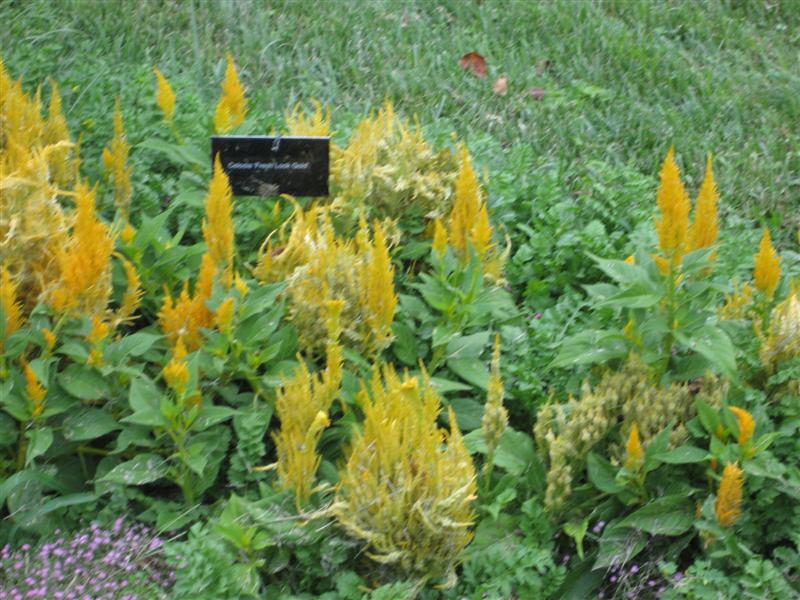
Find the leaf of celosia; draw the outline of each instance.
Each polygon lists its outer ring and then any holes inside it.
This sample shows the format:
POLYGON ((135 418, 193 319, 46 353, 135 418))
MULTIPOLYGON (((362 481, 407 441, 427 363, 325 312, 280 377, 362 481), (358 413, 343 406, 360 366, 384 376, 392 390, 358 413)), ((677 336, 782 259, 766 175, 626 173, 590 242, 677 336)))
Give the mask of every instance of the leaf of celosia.
POLYGON ((104 398, 108 398, 110 391, 109 385, 99 372, 92 368, 76 364, 71 364, 62 372, 58 376, 58 381, 62 388, 71 395, 83 400, 98 400, 104 398))
POLYGON ((124 451, 130 446, 150 447, 151 448, 155 446, 155 442, 149 435, 149 428, 144 426, 135 425, 124 426, 117 438, 115 447, 111 454, 118 454, 124 451))
POLYGON ((205 430, 214 425, 229 419, 236 415, 237 411, 229 407, 221 406, 205 406, 202 410, 192 425, 192 430, 197 432, 205 430))
POLYGON ((25 436, 29 439, 27 451, 25 466, 30 466, 34 459, 44 454, 50 447, 53 441, 53 432, 51 428, 47 427, 40 427, 27 432, 25 436))
POLYGON ((60 494, 68 494, 71 490, 64 483, 45 473, 35 469, 24 469, 12 475, 0 485, 0 508, 4 505, 6 500, 13 491, 27 487, 28 482, 34 482, 44 487, 45 489, 52 490, 60 494))
POLYGON ((551 364, 552 367, 564 367, 601 362, 626 356, 629 350, 627 341, 619 331, 611 330, 587 330, 578 333, 564 341, 561 350, 551 364))
POLYGON ((145 454, 138 455, 134 458, 118 465, 105 475, 101 480, 125 485, 140 485, 152 482, 164 477, 167 473, 167 462, 163 457, 153 454, 145 454))
POLYGON ((707 450, 692 446, 685 445, 673 449, 667 452, 657 455, 657 459, 663 463, 674 464, 686 464, 702 462, 708 459, 710 455, 707 450))
POLYGON ((694 507, 685 494, 680 494, 658 498, 621 520, 618 525, 622 527, 631 527, 655 535, 667 535, 672 536, 679 535, 691 528, 694 522, 694 507))
POLYGON ((65 438, 71 441, 81 441, 94 439, 102 436, 112 431, 123 428, 122 426, 108 411, 96 408, 85 408, 69 415, 63 423, 62 432, 65 438))
POLYGON ((477 333, 465 336, 458 336, 452 339, 448 344, 446 350, 446 356, 450 359, 475 358, 479 358, 489 341, 491 335, 491 331, 483 331, 477 333))
POLYGON ((47 501, 32 510, 20 514, 16 514, 15 519, 15 523, 21 527, 33 527, 37 521, 47 514, 65 507, 88 503, 97 499, 97 494, 90 492, 83 492, 60 496, 47 501))
POLYGON ((397 321, 392 325, 392 330, 395 337, 394 341, 392 345, 392 349, 396 357, 408 366, 416 366, 419 356, 419 350, 416 336, 411 328, 402 322, 397 321))
POLYGON ((494 464, 514 476, 519 476, 531 469, 541 471, 543 481, 544 473, 534 448, 533 440, 526 433, 514 430, 509 426, 503 434, 495 454, 494 464))
POLYGON ((705 358, 713 365, 717 367, 721 373, 735 382, 739 381, 738 374, 736 369, 735 348, 728 335, 719 328, 711 325, 706 325, 697 332, 690 336, 679 331, 675 333, 676 340, 688 349, 695 351, 705 358))
POLYGON ((456 415, 456 420, 459 427, 462 431, 468 432, 480 428, 484 409, 483 404, 472 398, 456 398, 450 401, 450 403, 456 415))
POLYGON ((169 424, 161 413, 159 402, 162 396, 160 392, 153 382, 146 377, 142 376, 132 381, 129 396, 129 404, 134 413, 131 415, 122 419, 123 422, 127 422, 154 427, 159 427, 168 426, 169 424))
MULTIPOLYGON (((18 439, 18 427, 15 421, 9 415, 4 412, 0 412, 0 447, 15 445, 18 439)), ((4 390, 0 388, 0 394, 4 394, 4 390)))
POLYGON ((119 363, 129 356, 138 357, 144 355, 152 346, 156 341, 163 337, 159 334, 151 333, 141 331, 124 337, 117 341, 109 345, 108 352, 109 360, 113 363, 119 363))
POLYGON ((604 458, 592 452, 587 457, 587 471, 589 479, 594 486, 603 492, 611 494, 616 494, 622 491, 624 488, 616 482, 616 469, 604 458))
POLYGON ((593 566, 595 570, 608 568, 614 565, 626 564, 638 555, 647 546, 647 536, 634 529, 617 525, 606 527, 600 540, 597 558, 593 566))
POLYGON ((488 390, 488 384, 490 375, 487 366, 483 361, 473 358, 466 358, 464 359, 452 359, 447 361, 447 366, 460 377, 466 381, 484 390, 488 390))

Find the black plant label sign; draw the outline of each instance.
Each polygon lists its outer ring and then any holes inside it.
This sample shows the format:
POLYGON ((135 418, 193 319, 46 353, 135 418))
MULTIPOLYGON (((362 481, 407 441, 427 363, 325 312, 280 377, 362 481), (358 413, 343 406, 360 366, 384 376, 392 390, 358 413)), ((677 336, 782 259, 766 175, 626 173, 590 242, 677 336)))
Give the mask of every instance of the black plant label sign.
POLYGON ((329 192, 328 184, 329 172, 329 153, 330 137, 213 136, 211 140, 212 154, 212 164, 218 154, 223 169, 228 175, 234 195, 257 196, 275 196, 281 194, 288 194, 296 196, 327 196, 329 192))

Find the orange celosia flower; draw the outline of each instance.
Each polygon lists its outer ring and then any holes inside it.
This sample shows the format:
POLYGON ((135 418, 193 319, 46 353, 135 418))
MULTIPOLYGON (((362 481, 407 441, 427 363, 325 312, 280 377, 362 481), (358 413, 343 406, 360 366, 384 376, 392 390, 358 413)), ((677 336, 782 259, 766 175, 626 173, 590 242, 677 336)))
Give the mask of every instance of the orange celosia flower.
POLYGON ((214 314, 206 305, 211 296, 215 272, 215 268, 210 256, 207 252, 203 257, 200 270, 193 295, 189 295, 188 282, 185 283, 182 291, 177 300, 173 300, 172 296, 167 291, 159 316, 159 322, 162 329, 172 343, 176 344, 181 339, 190 351, 196 350, 202 343, 202 329, 212 327, 214 314))
POLYGON ((719 197, 716 184, 714 180, 711 157, 709 156, 707 162, 705 177, 698 196, 695 211, 695 218, 691 228, 690 239, 692 250, 709 247, 716 242, 718 234, 718 226, 717 203, 719 197))
POLYGON ((173 357, 164 369, 163 374, 168 386, 180 395, 184 394, 188 385, 190 377, 189 369, 185 360, 187 352, 182 338, 179 338, 173 350, 173 357))
POLYGON ((659 239, 659 247, 667 254, 671 265, 675 266, 679 265, 686 250, 689 222, 690 201, 680 178, 680 172, 674 158, 674 146, 669 152, 663 164, 660 176, 661 180, 657 195, 657 201, 662 216, 656 223, 659 239))
POLYGON ((447 249, 448 241, 448 234, 440 219, 436 218, 434 225, 434 233, 432 246, 434 251, 440 256, 444 255, 447 249))
POLYGON ((230 329, 235 313, 235 299, 232 297, 228 297, 218 306, 215 316, 215 324, 220 331, 226 332, 230 329))
POLYGON ((111 258, 114 242, 110 228, 99 220, 95 213, 95 201, 96 187, 90 190, 86 184, 82 182, 76 188, 76 218, 72 233, 66 248, 60 248, 57 256, 60 273, 60 281, 51 296, 51 304, 58 312, 73 312, 91 316, 97 315, 105 311, 111 295, 111 258))
MULTIPOLYGON (((4 339, 8 337, 20 328, 23 322, 22 307, 17 298, 17 285, 11 277, 9 271, 4 267, 0 267, 0 306, 5 317, 5 322, 4 339)), ((0 338, 0 350, 2 350, 3 340, 0 338)))
POLYGON ((140 303, 144 292, 141 288, 141 281, 134 265, 126 259, 120 257, 122 261, 126 274, 127 284, 119 309, 116 313, 114 321, 115 328, 119 325, 123 323, 135 320, 134 314, 140 303))
POLYGON ((755 428, 755 422, 753 416, 747 411, 738 407, 731 406, 730 409, 737 417, 739 430, 739 436, 738 440, 740 445, 745 445, 753 435, 755 428))
POLYGON ((215 129, 218 133, 226 133, 244 122, 247 111, 247 102, 244 91, 237 72, 232 55, 228 53, 225 79, 222 85, 222 94, 216 110, 214 119, 215 129))
POLYGON ((467 256, 467 250, 468 244, 471 240, 471 232, 477 222, 482 203, 479 184, 467 149, 463 148, 461 154, 461 168, 456 182, 455 199, 450 217, 449 230, 451 243, 455 252, 460 256, 467 256))
POLYGON ((203 222, 202 228, 204 237, 212 260, 221 277, 223 284, 229 287, 233 282, 234 235, 232 191, 227 175, 222 168, 219 156, 214 161, 214 172, 205 203, 206 217, 203 222))
POLYGON ((157 79, 157 84, 156 101, 164 116, 164 119, 169 122, 172 120, 174 113, 176 101, 176 96, 171 86, 168 81, 156 66, 153 69, 157 79))
POLYGON ((44 338, 48 351, 52 351, 55 346, 57 342, 57 337, 53 331, 47 328, 42 329, 42 334, 44 338))
POLYGON ((104 165, 107 172, 109 172, 114 183, 114 192, 115 204, 123 216, 127 218, 132 192, 131 175, 134 168, 127 166, 129 156, 130 146, 127 141, 123 123, 119 96, 115 102, 114 124, 115 134, 111 141, 110 146, 104 148, 102 155, 104 165))
POLYGON ((760 244, 758 252, 755 257, 754 280, 756 287, 771 299, 779 282, 781 274, 780 263, 781 258, 777 254, 771 240, 769 229, 765 228, 760 244))
POLYGON ((31 403, 31 413, 34 418, 41 416, 44 409, 44 401, 47 394, 47 388, 41 384, 36 374, 28 363, 24 363, 24 371, 27 385, 26 386, 27 394, 31 403))
POLYGON ((715 509, 718 521, 722 527, 729 527, 736 523, 741 515, 742 494, 743 482, 743 470, 735 464, 727 464, 724 470, 715 505, 715 509))
POLYGON ((634 470, 643 462, 644 455, 638 429, 638 425, 634 423, 631 429, 626 445, 626 458, 625 465, 627 469, 634 470))

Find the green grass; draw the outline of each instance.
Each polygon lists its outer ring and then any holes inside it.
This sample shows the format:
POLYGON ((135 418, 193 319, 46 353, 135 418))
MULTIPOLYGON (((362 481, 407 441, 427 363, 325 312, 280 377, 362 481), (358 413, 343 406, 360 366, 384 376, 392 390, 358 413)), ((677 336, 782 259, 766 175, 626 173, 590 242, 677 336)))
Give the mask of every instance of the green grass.
POLYGON ((800 116, 800 13, 794 0, 779 2, 644 2, 625 0, 605 2, 380 1, 305 2, 244 0, 212 2, 34 0, 0 3, 0 45, 9 70, 32 84, 52 76, 61 83, 73 127, 82 123, 90 150, 110 135, 113 95, 120 94, 127 111, 152 102, 151 65, 157 64, 179 89, 179 101, 194 93, 210 110, 216 100, 227 49, 235 55, 256 111, 279 113, 300 100, 315 98, 331 105, 346 130, 349 115, 363 114, 389 96, 404 114, 418 113, 423 123, 440 131, 451 129, 477 145, 479 160, 495 171, 503 168, 508 148, 523 143, 533 147, 531 167, 548 163, 576 166, 594 160, 633 167, 652 178, 671 143, 676 146, 694 190, 700 181, 705 154, 713 151, 725 210, 776 225, 785 218, 785 233, 797 227, 800 218, 791 212, 800 205, 800 116), (461 54, 475 50, 490 63, 486 81, 466 74, 457 64, 461 54), (509 76, 509 94, 503 98, 492 94, 492 81, 501 74, 509 76), (525 92, 535 86, 547 91, 543 101, 536 101, 525 92), (551 67, 537 73, 537 62, 547 59, 551 67))

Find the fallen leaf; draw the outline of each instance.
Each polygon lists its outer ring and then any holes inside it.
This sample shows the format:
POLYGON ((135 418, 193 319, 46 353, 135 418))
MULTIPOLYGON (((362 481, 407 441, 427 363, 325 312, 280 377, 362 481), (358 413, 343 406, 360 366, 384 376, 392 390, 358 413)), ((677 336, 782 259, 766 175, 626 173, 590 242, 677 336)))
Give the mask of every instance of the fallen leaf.
POLYGON ((485 78, 487 74, 487 63, 483 56, 476 52, 469 52, 461 57, 459 64, 462 68, 470 70, 477 76, 481 78, 485 78))
POLYGON ((508 78, 505 76, 501 76, 495 81, 493 88, 493 92, 498 95, 503 96, 507 95, 508 87, 508 78))
POLYGON ((529 89, 528 93, 534 100, 539 101, 543 100, 545 95, 545 90, 541 88, 534 87, 529 89))
POLYGON ((537 75, 543 75, 551 67, 552 63, 551 59, 541 59, 536 64, 536 71, 537 75))

